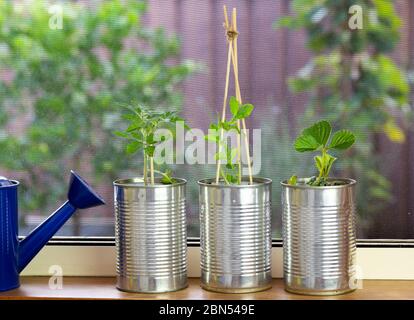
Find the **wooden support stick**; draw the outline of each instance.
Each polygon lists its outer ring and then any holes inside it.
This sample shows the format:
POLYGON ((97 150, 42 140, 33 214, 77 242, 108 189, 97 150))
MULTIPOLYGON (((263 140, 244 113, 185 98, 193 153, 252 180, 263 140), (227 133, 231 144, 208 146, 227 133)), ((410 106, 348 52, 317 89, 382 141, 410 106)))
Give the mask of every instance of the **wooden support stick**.
MULTIPOLYGON (((231 42, 229 42, 228 47, 228 51, 227 64, 226 73, 225 86, 223 102, 222 110, 222 114, 221 121, 224 122, 226 118, 226 109, 228 94, 229 85, 230 71, 231 63, 233 52, 233 47, 231 42)), ((220 172, 221 163, 220 156, 217 161, 216 178, 216 184, 220 183, 219 182, 220 172)), ((219 151, 219 155, 221 152, 221 142, 223 138, 224 134, 224 131, 222 127, 220 130, 219 151)))
MULTIPOLYGON (((242 100, 240 87, 238 75, 238 61, 237 40, 237 36, 233 39, 234 47, 232 59, 235 80, 236 98, 242 105, 242 100)), ((243 134, 246 151, 246 155, 248 167, 249 177, 249 183, 253 185, 253 178, 251 164, 249 145, 249 141, 248 139, 246 126, 245 119, 242 119, 243 134)), ((237 33, 237 13, 236 8, 233 8, 232 15, 232 27, 233 31, 237 33)))
MULTIPOLYGON (((241 134, 239 133, 237 136, 237 155, 238 177, 238 183, 241 184, 242 178, 242 171, 241 152, 241 134)), ((225 28, 227 32, 230 30, 229 22, 228 18, 227 9, 227 8, 224 4, 223 8, 224 10, 225 24, 225 28)), ((241 132, 240 129, 241 129, 240 120, 237 120, 237 125, 238 131, 241 132)), ((232 19, 232 29, 234 28, 233 17, 232 19)), ((228 41, 232 44, 234 42, 232 41, 228 41)), ((233 55, 232 58, 233 60, 233 55)))
MULTIPOLYGON (((237 12, 235 8, 233 8, 232 15, 232 23, 230 27, 226 5, 223 6, 225 23, 224 24, 228 43, 228 52, 226 74, 226 78, 221 120, 223 123, 226 119, 226 108, 228 95, 230 70, 233 65, 236 94, 236 98, 240 104, 242 104, 242 100, 238 74, 238 63, 237 40, 237 12)), ((245 121, 244 119, 237 121, 237 127, 240 133, 238 134, 237 141, 237 160, 239 173, 238 176, 238 183, 241 183, 242 172, 241 151, 241 140, 243 135, 245 144, 249 176, 249 183, 253 184, 253 179, 250 156, 249 143, 245 121), (241 126, 243 129, 241 132, 241 126)), ((220 157, 224 132, 223 128, 220 129, 219 148, 219 159, 217 159, 216 182, 218 185, 221 171, 221 161, 220 157)))

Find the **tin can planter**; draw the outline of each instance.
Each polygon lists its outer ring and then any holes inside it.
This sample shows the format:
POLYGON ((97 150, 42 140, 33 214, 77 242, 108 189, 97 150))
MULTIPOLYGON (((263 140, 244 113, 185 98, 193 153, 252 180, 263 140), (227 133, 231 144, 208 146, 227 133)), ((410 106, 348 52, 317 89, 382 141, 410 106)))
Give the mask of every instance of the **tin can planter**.
POLYGON ((134 292, 154 293, 176 291, 185 288, 187 284, 187 244, 185 201, 186 181, 182 179, 175 179, 176 183, 172 184, 162 184, 158 179, 154 185, 144 185, 141 178, 118 180, 114 182, 114 200, 116 224, 117 268, 117 288, 123 291, 134 292))
POLYGON ((217 292, 232 293, 245 293, 265 290, 271 287, 271 179, 254 178, 254 184, 248 185, 244 178, 242 185, 233 185, 215 184, 213 178, 198 181, 199 188, 201 255, 201 285, 204 289, 217 292))
POLYGON ((284 264, 284 273, 285 289, 290 292, 311 295, 333 295, 346 293, 355 290, 356 273, 355 266, 356 245, 355 222, 355 181, 350 179, 332 179, 344 183, 340 185, 317 187, 306 185, 302 179, 295 186, 282 181, 283 230, 284 264))

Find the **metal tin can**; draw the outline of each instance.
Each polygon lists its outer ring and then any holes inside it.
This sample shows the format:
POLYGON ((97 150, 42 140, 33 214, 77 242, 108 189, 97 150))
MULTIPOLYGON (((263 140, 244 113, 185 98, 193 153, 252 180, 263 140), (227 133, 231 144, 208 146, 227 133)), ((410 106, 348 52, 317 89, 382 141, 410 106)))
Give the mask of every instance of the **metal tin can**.
POLYGON ((271 179, 254 178, 254 184, 249 185, 244 178, 242 185, 233 185, 215 184, 213 179, 199 180, 200 229, 201 265, 201 286, 205 289, 212 291, 230 293, 241 293, 265 290, 271 287, 271 179))
POLYGON ((292 185, 282 182, 283 232, 284 262, 284 273, 285 289, 289 292, 312 295, 331 295, 347 293, 356 289, 356 267, 355 262, 356 252, 355 215, 356 208, 355 199, 355 187, 356 181, 349 179, 333 179, 344 182, 344 185, 316 187, 306 185, 303 180, 298 181, 298 185, 292 185))
POLYGON ((186 227, 185 194, 186 180, 177 178, 175 184, 162 184, 157 179, 155 185, 144 185, 141 178, 132 179, 118 180, 114 182, 114 200, 116 224, 117 268, 117 288, 124 291, 135 292, 166 292, 179 290, 187 286, 187 234, 186 227))

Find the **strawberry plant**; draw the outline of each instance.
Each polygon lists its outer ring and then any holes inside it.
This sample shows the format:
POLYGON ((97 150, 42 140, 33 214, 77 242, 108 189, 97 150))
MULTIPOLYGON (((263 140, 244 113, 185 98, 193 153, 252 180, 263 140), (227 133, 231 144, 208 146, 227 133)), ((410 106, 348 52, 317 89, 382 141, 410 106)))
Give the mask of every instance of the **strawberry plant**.
MULTIPOLYGON (((350 130, 340 130, 332 134, 332 127, 328 121, 323 120, 314 124, 310 127, 303 130, 299 137, 296 140, 294 144, 296 151, 301 152, 311 152, 320 151, 320 155, 315 156, 314 159, 316 167, 320 175, 305 179, 307 184, 313 186, 326 186, 339 184, 340 182, 328 179, 333 163, 338 159, 329 153, 332 150, 345 150, 351 147, 355 141, 355 136, 350 130)), ((292 176, 289 180, 289 184, 294 185, 297 183, 297 176, 292 176)))

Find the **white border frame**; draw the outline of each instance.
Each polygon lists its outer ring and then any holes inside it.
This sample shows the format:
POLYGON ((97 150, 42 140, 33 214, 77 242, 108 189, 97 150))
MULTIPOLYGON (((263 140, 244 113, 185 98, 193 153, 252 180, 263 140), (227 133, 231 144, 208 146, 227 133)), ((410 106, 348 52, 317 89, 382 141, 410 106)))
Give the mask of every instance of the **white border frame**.
MULTIPOLYGON (((116 276, 116 250, 115 246, 71 245, 48 245, 39 253, 23 272, 22 275, 31 276, 50 276, 49 271, 51 266, 57 265, 61 267, 63 272, 63 276, 116 276)), ((360 274, 357 278, 368 279, 395 280, 414 280, 414 248, 406 247, 397 248, 395 247, 357 247, 357 261, 358 269, 360 274)), ((197 246, 188 246, 188 277, 200 277, 200 248, 197 246)), ((272 276, 275 278, 283 278, 283 252, 282 247, 272 247, 272 276)))

